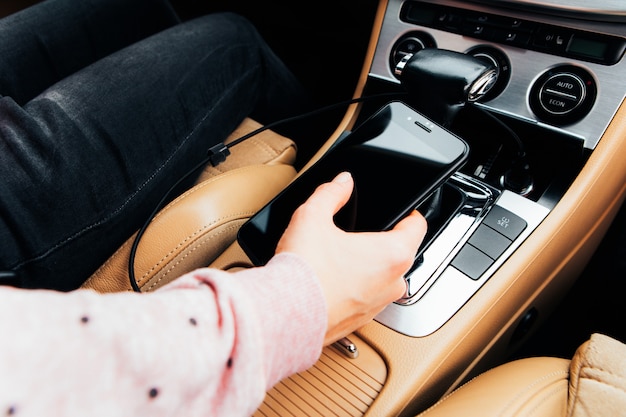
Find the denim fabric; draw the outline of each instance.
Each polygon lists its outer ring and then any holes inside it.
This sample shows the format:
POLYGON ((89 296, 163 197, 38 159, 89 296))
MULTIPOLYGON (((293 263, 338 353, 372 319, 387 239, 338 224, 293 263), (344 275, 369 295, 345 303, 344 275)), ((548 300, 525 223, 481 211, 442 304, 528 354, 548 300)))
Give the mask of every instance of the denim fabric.
POLYGON ((249 22, 231 13, 208 15, 181 24, 169 5, 159 0, 49 0, 0 21, 0 240, 0 270, 18 271, 22 287, 68 290, 76 288, 122 244, 141 225, 163 194, 180 176, 206 156, 207 148, 223 140, 247 115, 264 122, 296 113, 303 93, 296 79, 269 49, 249 22))

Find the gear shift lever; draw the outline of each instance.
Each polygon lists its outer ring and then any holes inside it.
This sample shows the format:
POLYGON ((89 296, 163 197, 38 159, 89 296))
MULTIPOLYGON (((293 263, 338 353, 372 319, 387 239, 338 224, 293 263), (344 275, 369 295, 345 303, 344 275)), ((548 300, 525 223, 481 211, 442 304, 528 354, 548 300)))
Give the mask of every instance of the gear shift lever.
POLYGON ((476 101, 486 94, 496 82, 498 73, 496 68, 475 57, 458 52, 432 48, 425 48, 413 54, 408 54, 396 65, 395 72, 405 89, 411 94, 411 101, 416 109, 444 127, 450 127, 455 115, 466 103, 476 101))
MULTIPOLYGON (((469 55, 458 52, 433 48, 425 48, 413 54, 408 54, 396 65, 395 73, 410 96, 410 103, 419 111, 446 128, 450 128, 457 113, 468 103, 476 102, 488 92, 496 83, 498 74, 497 69, 484 61, 469 55)), ((517 150, 516 156, 511 167, 500 177, 500 185, 523 195, 528 195, 533 189, 533 180, 522 142, 511 131, 517 150)))

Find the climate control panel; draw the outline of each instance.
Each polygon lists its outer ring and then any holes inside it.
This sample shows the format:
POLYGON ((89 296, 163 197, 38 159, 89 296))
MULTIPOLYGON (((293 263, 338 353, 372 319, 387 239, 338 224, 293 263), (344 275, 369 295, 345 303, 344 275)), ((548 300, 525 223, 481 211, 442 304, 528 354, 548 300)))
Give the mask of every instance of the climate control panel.
POLYGON ((562 19, 552 16, 518 18, 519 13, 458 0, 389 0, 369 77, 400 84, 393 70, 405 55, 426 48, 439 48, 470 54, 494 66, 498 72, 498 82, 479 105, 498 113, 552 129, 582 141, 586 149, 593 149, 624 99, 622 81, 626 75, 626 64, 623 58, 626 48, 626 25, 610 25, 562 19))

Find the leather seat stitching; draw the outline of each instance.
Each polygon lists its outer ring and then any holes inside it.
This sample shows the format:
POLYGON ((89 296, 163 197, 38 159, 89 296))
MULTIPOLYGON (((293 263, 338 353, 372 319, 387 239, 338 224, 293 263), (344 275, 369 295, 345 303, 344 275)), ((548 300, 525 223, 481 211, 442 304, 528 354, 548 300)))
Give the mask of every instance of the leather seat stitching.
POLYGON ((591 375, 582 375, 585 370, 591 370, 599 372, 616 378, 621 380, 625 380, 623 376, 607 370, 592 366, 582 366, 579 372, 579 379, 585 379, 597 382, 603 385, 605 385, 623 392, 626 392, 626 389, 623 387, 610 384, 605 381, 600 380, 591 375))
MULTIPOLYGON (((567 391, 569 385, 565 384, 562 386, 558 386, 554 388, 543 394, 538 402, 527 414, 527 415, 531 416, 535 414, 535 412, 538 408, 541 405, 549 398, 559 393, 559 392, 564 390, 567 391)), ((499 415, 503 416, 506 415, 502 413, 499 415)), ((503 411, 504 413, 504 408, 503 411)))
POLYGON ((140 283, 164 262, 181 247, 185 245, 188 241, 192 240, 198 236, 205 232, 212 226, 222 221, 227 219, 231 219, 235 220, 249 217, 254 214, 254 211, 246 211, 232 214, 228 216, 224 216, 210 223, 206 224, 189 235, 182 240, 171 250, 167 253, 150 268, 142 275, 138 282, 140 283))
MULTIPOLYGON (((251 138, 252 142, 263 152, 271 157, 275 157, 274 158, 280 154, 277 149, 271 146, 267 141, 259 139, 251 138)), ((282 148, 281 151, 283 151, 282 148)))
POLYGON ((508 409, 514 402, 527 393, 534 387, 548 379, 553 378, 551 377, 562 375, 566 380, 569 374, 569 370, 564 370, 560 371, 555 371, 545 375, 543 377, 536 379, 531 383, 527 385, 525 389, 519 392, 516 396, 511 399, 507 405, 503 407, 503 411, 504 410, 508 409))
MULTIPOLYGON (((464 384, 458 389, 453 391, 442 398, 429 408, 419 415, 421 417, 432 411, 442 404, 457 391, 470 389, 467 387, 473 382, 484 377, 484 373, 473 378, 464 384)), ((567 378, 570 371, 566 370, 564 371, 555 371, 540 378, 535 380, 532 384, 527 385, 525 390, 521 392, 508 403, 503 409, 509 408, 512 403, 529 390, 534 386, 538 384, 544 380, 548 378, 562 374, 567 378)))
POLYGON ((147 289, 148 292, 160 282, 171 272, 189 256, 195 251, 211 241, 212 240, 222 234, 239 227, 235 224, 222 229, 216 233, 211 235, 205 236, 209 239, 202 240, 199 245, 191 246, 185 254, 166 270, 164 272, 162 276, 156 281, 150 285, 147 289))
POLYGON ((231 176, 242 170, 248 171, 254 168, 258 168, 260 166, 266 166, 264 165, 252 165, 248 166, 242 167, 225 172, 221 175, 210 178, 205 181, 201 183, 196 185, 175 199, 171 202, 158 213, 153 220, 158 218, 163 215, 167 212, 175 208, 177 202, 197 192, 216 181, 221 181, 222 177, 230 175, 231 176))

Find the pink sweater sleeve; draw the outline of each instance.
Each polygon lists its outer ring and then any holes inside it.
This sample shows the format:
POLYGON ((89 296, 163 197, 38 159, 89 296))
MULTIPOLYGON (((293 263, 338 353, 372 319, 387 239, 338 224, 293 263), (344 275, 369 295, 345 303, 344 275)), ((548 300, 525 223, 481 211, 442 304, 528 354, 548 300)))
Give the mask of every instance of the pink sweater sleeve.
POLYGON ((146 294, 124 293, 105 295, 86 290, 65 293, 0 288, 0 415, 41 417, 45 415, 66 416, 250 416, 260 404, 267 390, 280 380, 313 365, 321 353, 326 326, 326 308, 321 289, 309 266, 294 254, 280 254, 264 267, 233 273, 207 269, 195 271, 156 292, 146 294))

